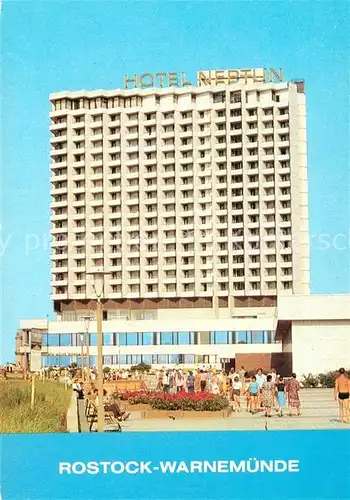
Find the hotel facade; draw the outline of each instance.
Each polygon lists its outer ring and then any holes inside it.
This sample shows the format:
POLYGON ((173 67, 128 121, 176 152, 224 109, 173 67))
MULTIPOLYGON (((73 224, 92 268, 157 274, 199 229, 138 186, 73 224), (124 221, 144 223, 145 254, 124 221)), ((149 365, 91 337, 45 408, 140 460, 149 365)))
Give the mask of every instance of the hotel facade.
MULTIPOLYGON (((52 300, 57 317, 55 321, 23 321, 17 339, 18 362, 34 365, 66 365, 80 361, 84 317, 95 315, 96 301, 91 273, 105 271, 103 302, 104 365, 125 367, 144 362, 155 367, 208 365, 220 367, 244 364, 247 368, 274 364, 284 371, 297 370, 298 330, 302 321, 310 322, 310 332, 315 326, 315 312, 310 311, 322 297, 310 296, 306 113, 304 82, 257 82, 246 78, 238 81, 217 80, 208 85, 159 88, 136 88, 113 91, 60 92, 50 96, 51 170, 52 300), (40 348, 31 349, 31 329, 42 333, 40 348)), ((350 307, 346 308, 344 295, 340 300, 329 298, 329 315, 321 321, 337 321, 336 327, 346 327, 342 353, 350 352, 350 307)), ((96 323, 92 321, 89 328, 89 341, 92 365, 96 364, 96 323)), ((307 339, 300 342, 300 350, 304 352, 307 339)))

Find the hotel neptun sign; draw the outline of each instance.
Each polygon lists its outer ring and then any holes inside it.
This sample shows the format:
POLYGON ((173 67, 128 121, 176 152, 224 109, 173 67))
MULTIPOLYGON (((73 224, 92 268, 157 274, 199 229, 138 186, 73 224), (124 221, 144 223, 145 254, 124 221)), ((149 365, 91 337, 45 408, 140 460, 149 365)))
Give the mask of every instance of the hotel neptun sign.
POLYGON ((219 85, 221 84, 228 85, 241 82, 246 84, 251 83, 279 83, 283 81, 283 69, 265 68, 260 68, 256 69, 235 69, 198 71, 195 83, 189 80, 185 72, 166 72, 135 74, 126 74, 124 77, 124 89, 142 88, 140 89, 159 87, 159 88, 174 87, 199 86, 212 85, 219 85))

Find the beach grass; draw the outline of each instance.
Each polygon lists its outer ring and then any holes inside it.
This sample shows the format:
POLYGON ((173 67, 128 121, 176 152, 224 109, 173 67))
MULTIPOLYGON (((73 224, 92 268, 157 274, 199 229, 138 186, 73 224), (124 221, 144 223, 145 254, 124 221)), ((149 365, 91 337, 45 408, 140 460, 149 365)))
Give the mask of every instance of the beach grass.
POLYGON ((36 379, 35 388, 35 393, 34 408, 31 410, 31 383, 27 380, 11 380, 0 381, 0 433, 58 433, 67 431, 66 422, 66 416, 71 400, 71 390, 65 390, 64 386, 57 382, 49 381, 42 382, 36 379))

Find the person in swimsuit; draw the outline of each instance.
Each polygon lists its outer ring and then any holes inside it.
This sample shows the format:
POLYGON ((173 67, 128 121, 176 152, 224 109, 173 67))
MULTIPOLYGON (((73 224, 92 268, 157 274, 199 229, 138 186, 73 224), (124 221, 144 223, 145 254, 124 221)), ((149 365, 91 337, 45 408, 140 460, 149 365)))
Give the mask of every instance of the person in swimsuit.
POLYGON ((339 376, 336 378, 334 392, 334 399, 339 401, 339 408, 340 418, 343 423, 349 423, 349 416, 350 410, 349 405, 350 401, 349 396, 350 398, 350 381, 345 372, 345 368, 339 368, 339 376))

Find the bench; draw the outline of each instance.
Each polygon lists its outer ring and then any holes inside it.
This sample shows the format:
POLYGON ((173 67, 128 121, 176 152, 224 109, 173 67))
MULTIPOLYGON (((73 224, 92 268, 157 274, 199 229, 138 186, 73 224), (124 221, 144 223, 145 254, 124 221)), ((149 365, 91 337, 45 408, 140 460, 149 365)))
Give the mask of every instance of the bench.
MULTIPOLYGON (((85 400, 85 415, 89 424, 89 432, 94 432, 93 427, 97 423, 98 419, 98 411, 95 402, 87 398, 85 400)), ((105 412, 104 417, 104 432, 121 432, 122 428, 118 420, 114 416, 112 412, 105 412)))

